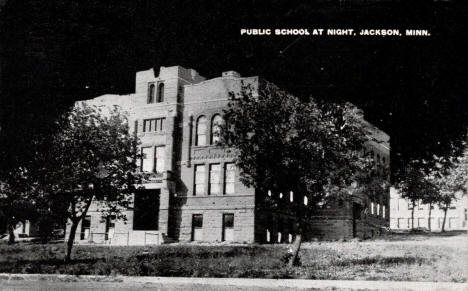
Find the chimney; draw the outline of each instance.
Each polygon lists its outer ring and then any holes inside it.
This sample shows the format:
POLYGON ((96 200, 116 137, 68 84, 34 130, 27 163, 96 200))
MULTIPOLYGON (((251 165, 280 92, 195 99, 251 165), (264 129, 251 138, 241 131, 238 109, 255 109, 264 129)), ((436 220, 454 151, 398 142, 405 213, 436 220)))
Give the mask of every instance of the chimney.
POLYGON ((224 71, 226 72, 222 72, 222 77, 227 77, 240 78, 241 76, 238 72, 234 71, 224 71))

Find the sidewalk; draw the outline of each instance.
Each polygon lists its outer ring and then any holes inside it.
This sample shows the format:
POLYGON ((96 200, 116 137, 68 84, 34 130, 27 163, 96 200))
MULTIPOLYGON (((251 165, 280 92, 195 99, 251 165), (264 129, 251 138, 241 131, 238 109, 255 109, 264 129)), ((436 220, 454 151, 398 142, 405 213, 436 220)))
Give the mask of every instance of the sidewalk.
POLYGON ((198 285, 203 285, 208 287, 224 286, 222 287, 231 286, 239 288, 262 288, 274 290, 282 290, 286 288, 303 289, 354 290, 422 290, 427 291, 438 290, 468 290, 468 283, 434 282, 381 281, 361 281, 331 280, 274 279, 255 279, 233 278, 198 278, 176 277, 134 277, 118 276, 114 277, 108 276, 84 276, 62 275, 20 274, 8 274, 2 273, 0 276, 0 286, 5 282, 16 282, 20 281, 26 284, 36 282, 54 282, 61 283, 98 282, 103 283, 133 285, 144 285, 148 287, 153 283, 160 286, 181 285, 189 286, 198 285))

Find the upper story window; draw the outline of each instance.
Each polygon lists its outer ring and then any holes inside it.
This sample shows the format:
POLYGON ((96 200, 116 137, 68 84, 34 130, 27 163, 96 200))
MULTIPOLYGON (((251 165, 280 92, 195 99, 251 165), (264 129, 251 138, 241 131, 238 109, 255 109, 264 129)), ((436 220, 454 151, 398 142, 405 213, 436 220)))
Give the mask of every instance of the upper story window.
POLYGON ((224 193, 227 194, 234 194, 235 190, 235 164, 233 163, 227 163, 225 164, 224 183, 224 193))
POLYGON ((160 83, 158 84, 157 101, 158 103, 163 102, 164 102, 164 83, 160 83))
POLYGON ((165 118, 157 118, 153 119, 145 119, 143 122, 143 132, 162 132, 164 128, 164 126, 165 118))
POLYGON ((206 145, 206 126, 207 120, 205 116, 200 116, 197 121, 196 128, 196 146, 202 146, 206 145))
POLYGON ((155 97, 155 84, 153 83, 149 83, 148 87, 148 91, 147 102, 148 104, 153 103, 154 103, 155 97))
POLYGON ((222 116, 218 114, 213 117, 211 127, 211 144, 215 144, 216 145, 221 139, 221 132, 223 120, 222 116))
POLYGON ((154 151, 155 157, 154 161, 155 165, 155 172, 158 173, 162 173, 164 172, 165 164, 165 146, 156 146, 155 149, 155 153, 154 151))
POLYGON ((157 146, 155 147, 142 147, 141 150, 142 155, 141 162, 141 172, 150 172, 163 173, 165 166, 165 146, 157 146))
POLYGON ((152 172, 154 168, 154 160, 153 156, 152 147, 142 147, 141 150, 142 155, 141 160, 141 171, 144 172, 152 172))
POLYGON ((220 187, 219 182, 220 184, 220 171, 221 169, 220 164, 210 164, 209 179, 209 194, 218 194, 220 193, 219 189, 220 187))
POLYGON ((194 195, 200 195, 205 193, 205 165, 201 164, 203 165, 196 165, 195 168, 195 183, 194 195))

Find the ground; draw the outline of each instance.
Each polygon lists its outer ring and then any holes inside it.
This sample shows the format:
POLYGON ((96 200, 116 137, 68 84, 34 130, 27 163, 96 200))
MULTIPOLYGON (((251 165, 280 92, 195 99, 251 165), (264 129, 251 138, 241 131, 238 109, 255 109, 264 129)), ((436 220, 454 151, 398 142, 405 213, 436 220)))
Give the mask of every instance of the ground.
POLYGON ((42 244, 22 243, 11 246, 0 244, 0 273, 24 273, 96 275, 161 276, 195 277, 294 278, 301 279, 346 280, 436 281, 467 282, 468 236, 464 233, 449 233, 444 235, 424 234, 413 235, 405 234, 396 234, 380 239, 368 241, 332 242, 314 242, 304 243, 301 250, 301 266, 290 268, 285 266, 284 259, 290 245, 218 245, 180 244, 146 247, 75 246, 73 253, 74 261, 70 264, 63 264, 63 258, 65 251, 63 244, 42 244))

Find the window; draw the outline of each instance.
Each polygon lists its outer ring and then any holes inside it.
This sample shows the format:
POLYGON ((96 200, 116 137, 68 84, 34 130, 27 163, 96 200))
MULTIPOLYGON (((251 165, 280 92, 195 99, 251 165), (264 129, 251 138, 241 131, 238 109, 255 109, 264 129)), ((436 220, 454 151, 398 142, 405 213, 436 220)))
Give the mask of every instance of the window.
POLYGON ((206 145, 206 117, 202 116, 198 118, 196 128, 196 146, 202 146, 206 145))
POLYGON ((380 215, 380 205, 378 202, 376 206, 377 206, 376 214, 379 215, 380 215))
POLYGON ((116 219, 115 215, 111 215, 106 218, 106 225, 105 240, 111 239, 114 237, 115 229, 115 219, 116 219))
POLYGON ((148 87, 148 91, 147 102, 148 104, 153 103, 154 103, 155 87, 154 83, 149 83, 148 87))
POLYGON ((154 119, 145 119, 143 122, 143 132, 162 132, 164 128, 165 118, 156 118, 154 119))
POLYGON ((411 201, 408 201, 408 210, 412 210, 414 206, 413 204, 415 204, 411 201))
POLYGON ((418 201, 418 209, 420 210, 424 210, 424 203, 423 205, 422 201, 418 201))
POLYGON ((385 218, 386 216, 386 207, 384 204, 382 207, 382 217, 385 218))
POLYGON ((225 170, 224 177, 225 175, 224 186, 224 193, 227 194, 233 194, 235 191, 235 167, 234 163, 226 163, 225 166, 225 170))
POLYGON ((218 194, 220 193, 219 189, 220 177, 220 164, 210 164, 209 179, 209 194, 218 194))
POLYGON ((141 151, 142 155, 141 162, 141 171, 144 172, 152 172, 154 168, 154 164, 153 163, 154 161, 153 156, 152 147, 142 147, 141 151))
POLYGON ((155 162, 154 160, 155 165, 155 169, 156 173, 160 173, 164 172, 165 168, 165 146, 158 146, 156 147, 155 148, 155 162))
POLYGON ((374 214, 374 204, 375 203, 371 202, 371 214, 374 214))
POLYGON ((308 200, 307 196, 304 196, 304 205, 308 205, 308 200))
POLYGON ((270 214, 268 214, 266 218, 266 227, 267 225, 266 234, 266 242, 271 242, 272 238, 272 218, 270 214))
POLYGON ((277 224, 278 222, 277 227, 278 230, 277 235, 277 242, 280 243, 283 241, 282 232, 283 234, 283 220, 280 218, 279 217, 277 224))
POLYGON ((201 214, 193 214, 192 221, 192 225, 195 227, 202 228, 203 226, 203 215, 201 214))
POLYGON ((196 165, 195 168, 195 184, 194 195, 204 194, 205 192, 205 186, 204 188, 205 182, 205 165, 196 165))
POLYGON ((211 144, 212 144, 216 145, 221 139, 221 132, 223 120, 221 116, 219 115, 215 115, 212 120, 211 131, 211 144))
POLYGON ((82 221, 81 228, 80 238, 81 240, 85 240, 89 238, 90 231, 91 217, 92 216, 88 215, 84 217, 82 221))
POLYGON ((293 202, 294 200, 294 196, 292 191, 290 191, 289 195, 290 193, 289 197, 290 195, 290 202, 293 202))
POLYGON ((159 83, 158 87, 157 102, 159 103, 164 101, 164 83, 159 83))
POLYGON ((289 233, 288 236, 288 242, 291 243, 292 243, 293 239, 294 239, 294 235, 295 231, 294 230, 294 226, 295 224, 293 219, 289 219, 288 222, 289 233))

